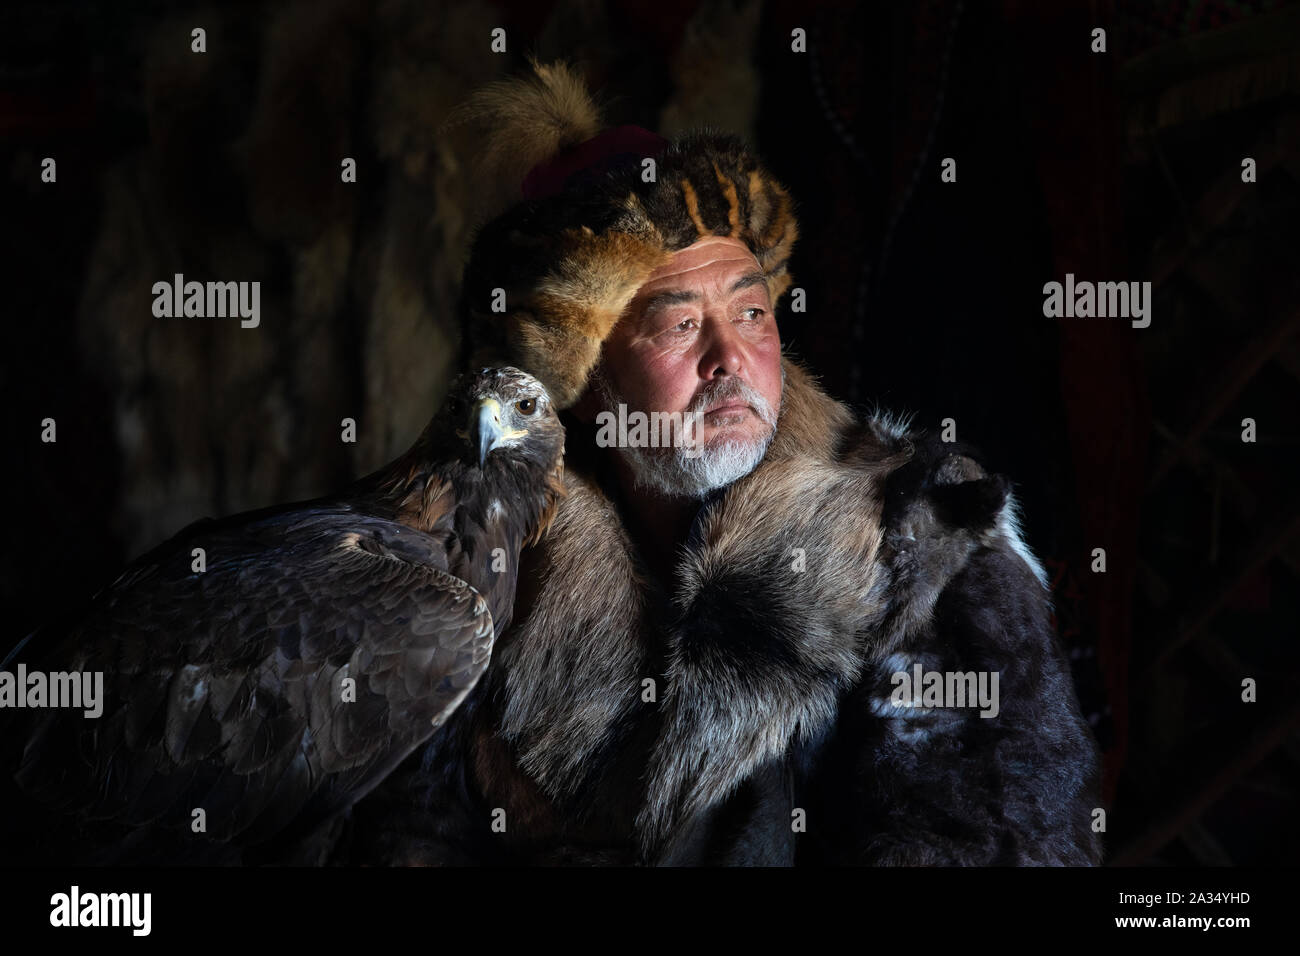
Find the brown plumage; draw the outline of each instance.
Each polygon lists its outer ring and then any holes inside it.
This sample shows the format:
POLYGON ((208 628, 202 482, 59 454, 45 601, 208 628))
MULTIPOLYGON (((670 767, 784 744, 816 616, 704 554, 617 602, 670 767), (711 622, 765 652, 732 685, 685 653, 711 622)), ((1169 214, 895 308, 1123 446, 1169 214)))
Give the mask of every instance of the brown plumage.
POLYGON ((336 821, 435 731, 472 691, 488 664, 495 636, 510 623, 521 547, 544 534, 562 494, 563 428, 541 383, 515 368, 487 369, 459 380, 442 410, 406 455, 334 496, 194 524, 138 561, 69 620, 29 636, 4 662, 4 670, 104 672, 103 713, 96 719, 66 708, 0 711, 7 813, 2 856, 12 862, 31 854, 46 862, 315 862, 330 849, 336 821), (194 549, 203 549, 207 568, 196 572, 194 549), (206 832, 191 826, 202 809, 206 832))

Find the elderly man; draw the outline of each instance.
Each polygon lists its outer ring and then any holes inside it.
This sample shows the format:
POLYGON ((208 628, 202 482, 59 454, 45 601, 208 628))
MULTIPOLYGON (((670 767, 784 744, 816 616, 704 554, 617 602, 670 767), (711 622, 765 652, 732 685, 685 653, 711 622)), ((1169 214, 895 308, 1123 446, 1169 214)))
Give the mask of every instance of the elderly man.
POLYGON ((566 497, 546 540, 523 554, 514 625, 498 642, 484 684, 441 731, 429 753, 461 753, 455 763, 412 760, 359 815, 356 840, 377 861, 412 863, 483 862, 716 864, 871 863, 1096 863, 1096 753, 1053 632, 1041 570, 1019 537, 1007 484, 958 450, 879 418, 860 420, 782 353, 773 307, 792 282, 786 265, 798 232, 790 196, 738 139, 709 132, 667 141, 634 126, 602 130, 583 84, 564 67, 534 64, 530 75, 496 84, 472 100, 468 112, 488 122, 491 155, 511 157, 526 171, 523 200, 482 227, 466 267, 462 298, 473 365, 507 361, 537 375, 566 414, 566 497), (618 408, 700 416, 693 445, 602 447, 596 422, 618 408))
POLYGON ((775 432, 783 382, 780 341, 765 276, 747 245, 735 238, 708 235, 674 254, 669 263, 653 272, 603 345, 603 363, 593 373, 594 384, 574 409, 579 418, 591 422, 600 411, 673 411, 700 416, 697 454, 690 446, 622 448, 614 458, 619 483, 647 563, 663 581, 670 581, 677 551, 698 509, 698 500, 749 473, 762 459, 775 432))

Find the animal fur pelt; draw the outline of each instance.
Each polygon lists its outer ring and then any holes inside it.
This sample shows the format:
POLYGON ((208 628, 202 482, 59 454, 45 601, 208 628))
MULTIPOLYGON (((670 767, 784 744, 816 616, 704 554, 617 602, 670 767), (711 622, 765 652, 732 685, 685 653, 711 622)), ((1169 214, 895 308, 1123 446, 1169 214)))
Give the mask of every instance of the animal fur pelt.
MULTIPOLYGON (((1088 815, 1095 803, 1096 754, 1049 624, 1047 595, 1010 519, 1014 508, 1001 478, 986 476, 973 459, 921 442, 883 416, 860 422, 789 359, 777 434, 761 467, 705 503, 684 548, 672 594, 643 569, 589 437, 568 421, 566 495, 546 542, 525 552, 514 627, 499 640, 484 688, 438 735, 456 735, 465 758, 457 767, 409 764, 387 805, 371 800, 388 830, 371 862, 618 863, 694 864, 1092 862, 1098 857, 1088 815), (1005 694, 999 720, 959 713, 933 717, 929 747, 911 738, 912 725, 872 708, 898 659, 913 653, 946 666, 1001 669, 1005 694), (791 827, 798 809, 806 811, 807 833, 791 827), (505 829, 488 832, 495 813, 505 829)), ((434 739, 429 752, 447 753, 446 740, 434 739)))
POLYGON ((883 520, 888 530, 880 553, 886 581, 884 619, 871 638, 862 680, 843 701, 835 734, 825 749, 809 796, 823 822, 809 829, 814 855, 825 862, 917 865, 1094 864, 1101 860, 1101 843, 1091 826, 1098 801, 1099 754, 1079 709, 1065 658, 1053 629, 1044 572, 1020 539, 1015 501, 1005 478, 989 474, 964 450, 924 433, 911 436, 912 459, 888 478, 883 520), (997 712, 984 717, 978 707, 922 707, 920 688, 899 694, 900 674, 913 675, 919 663, 922 672, 998 675, 997 712))
POLYGON ((989 476, 965 449, 876 422, 851 437, 835 462, 769 459, 701 521, 702 540, 684 559, 679 621, 672 634, 665 730, 657 741, 638 831, 644 858, 673 864, 707 859, 718 828, 689 823, 735 790, 756 766, 788 763, 790 807, 811 814, 803 861, 888 864, 1088 864, 1100 860, 1100 842, 1090 828, 1097 786, 1097 750, 1077 705, 1067 666, 1052 628, 1043 572, 1021 540, 1010 486, 1002 476, 989 476), (975 707, 899 707, 891 703, 899 672, 912 676, 916 662, 927 672, 997 673, 1001 711, 986 717, 975 707), (798 576, 791 571, 790 548, 806 541, 808 569, 798 576), (755 536, 751 529, 772 524, 778 514, 779 533, 755 536), (670 841, 665 836, 674 818, 687 821, 670 841))
POLYGON ((662 846, 675 822, 691 819, 732 792, 756 767, 783 758, 795 743, 807 745, 834 721, 839 697, 854 685, 864 662, 862 642, 883 611, 880 566, 882 488, 884 475, 902 459, 876 441, 849 463, 780 448, 698 517, 692 542, 679 567, 680 585, 673 599, 677 615, 669 634, 665 724, 651 759, 646 803, 636 822, 641 851, 647 860, 662 854, 672 860, 676 851, 662 846))

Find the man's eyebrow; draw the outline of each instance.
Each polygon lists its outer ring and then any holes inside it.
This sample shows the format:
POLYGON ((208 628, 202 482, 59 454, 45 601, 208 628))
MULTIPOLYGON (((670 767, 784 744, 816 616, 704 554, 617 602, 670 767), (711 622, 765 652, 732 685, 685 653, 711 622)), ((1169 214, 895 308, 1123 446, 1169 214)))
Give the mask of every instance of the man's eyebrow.
MULTIPOLYGON (((698 301, 701 297, 697 290, 682 289, 680 290, 667 290, 653 294, 645 300, 643 307, 643 315, 649 315, 661 308, 672 305, 698 301)), ((733 295, 742 290, 758 284, 766 283, 767 275, 761 271, 754 271, 741 276, 733 283, 728 291, 728 295, 733 295)))
POLYGON ((739 278, 730 288, 729 294, 734 294, 744 289, 757 284, 765 284, 768 277, 763 271, 753 271, 739 278))

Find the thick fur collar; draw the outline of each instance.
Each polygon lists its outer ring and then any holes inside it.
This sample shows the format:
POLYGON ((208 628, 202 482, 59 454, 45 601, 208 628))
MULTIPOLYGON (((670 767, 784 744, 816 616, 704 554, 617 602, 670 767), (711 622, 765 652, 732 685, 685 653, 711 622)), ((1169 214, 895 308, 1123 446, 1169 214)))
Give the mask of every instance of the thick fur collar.
POLYGON ((880 544, 881 476, 906 458, 900 437, 858 426, 847 407, 827 396, 804 369, 789 359, 778 430, 763 463, 706 508, 678 567, 680 590, 661 616, 652 612, 652 592, 614 502, 581 466, 566 469, 566 495, 546 541, 532 555, 534 591, 521 590, 512 632, 499 642, 492 673, 500 734, 513 751, 515 762, 552 801, 570 803, 597 783, 593 778, 633 725, 651 708, 664 726, 651 758, 649 799, 639 819, 648 850, 679 817, 726 795, 756 764, 783 753, 796 733, 807 736, 833 715, 835 697, 859 673, 861 654, 853 631, 868 624, 879 604, 875 557, 880 544), (643 680, 662 676, 668 681, 656 706, 642 701, 643 680), (720 741, 708 739, 726 727, 728 761, 698 761, 701 752, 720 753, 720 741), (754 632, 758 623, 789 622, 778 634, 754 632), (847 446, 858 451, 850 460, 840 456, 847 446))
POLYGON ((571 445, 565 497, 547 540, 525 554, 514 627, 496 644, 476 756, 478 785, 490 806, 504 806, 534 847, 531 859, 580 844, 588 862, 794 862, 789 827, 794 765, 809 773, 831 743, 841 751, 821 777, 832 782, 821 827, 851 837, 842 851, 851 860, 884 862, 1090 862, 1099 852, 1085 825, 1095 798, 1096 754, 1053 632, 1041 572, 1016 532, 1014 500, 1004 479, 986 474, 973 458, 877 414, 862 421, 822 391, 805 370, 790 359, 776 435, 761 466, 703 506, 679 560, 672 595, 663 595, 643 570, 616 505, 571 445), (887 709, 891 674, 916 660, 968 669, 960 648, 978 648, 979 665, 1005 671, 1006 718, 995 723, 960 713, 929 717, 887 709), (997 770, 998 787, 964 793, 962 801, 1015 808, 1016 823, 981 818, 977 843, 953 839, 942 821, 961 808, 916 803, 927 779, 951 782, 957 750, 981 766, 997 766, 1003 740, 1021 747, 1014 765, 997 770), (720 850, 713 818, 733 827, 732 796, 751 819, 734 843, 720 850), (986 602, 1009 611, 970 619, 946 608, 981 608, 986 602), (635 858, 617 857, 627 840, 632 832, 635 858), (1040 848, 1017 856, 1005 848, 1032 843, 1040 848), (859 795, 842 806, 835 794, 859 795))
POLYGON ((807 744, 824 732, 835 717, 838 699, 857 679, 867 652, 863 642, 883 612, 886 576, 879 574, 884 476, 906 459, 906 452, 875 432, 857 430, 846 407, 828 398, 799 366, 787 362, 786 392, 776 438, 761 466, 736 483, 697 520, 696 532, 679 565, 679 591, 673 596, 675 615, 668 632, 668 693, 663 703, 664 725, 652 754, 646 802, 636 824, 645 858, 674 854, 664 844, 676 821, 690 819, 726 797, 761 764, 783 757, 793 744, 807 744))

